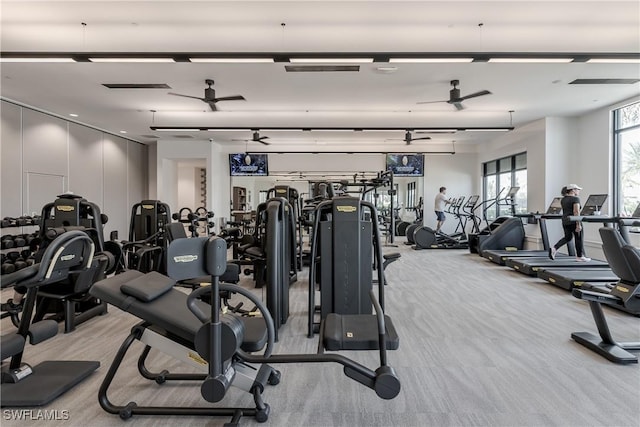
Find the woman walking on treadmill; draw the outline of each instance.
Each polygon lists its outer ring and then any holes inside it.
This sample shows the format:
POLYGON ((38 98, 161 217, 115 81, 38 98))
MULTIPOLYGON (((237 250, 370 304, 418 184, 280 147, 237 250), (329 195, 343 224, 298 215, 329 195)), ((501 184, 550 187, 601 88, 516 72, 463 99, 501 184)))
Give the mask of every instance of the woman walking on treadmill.
POLYGON ((570 184, 566 186, 566 192, 561 200, 562 210, 562 221, 564 233, 564 237, 549 249, 549 258, 554 259, 559 248, 568 243, 575 237, 575 242, 577 261, 584 262, 592 260, 584 256, 584 247, 582 226, 580 221, 571 221, 568 216, 579 216, 581 208, 579 195, 582 188, 575 184, 570 184))

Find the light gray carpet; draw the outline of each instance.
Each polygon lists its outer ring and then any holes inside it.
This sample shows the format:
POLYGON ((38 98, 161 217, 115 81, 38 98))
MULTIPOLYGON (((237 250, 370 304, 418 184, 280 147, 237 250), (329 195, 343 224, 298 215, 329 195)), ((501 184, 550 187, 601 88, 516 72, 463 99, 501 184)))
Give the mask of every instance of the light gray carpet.
MULTIPOLYGON (((387 268, 387 312, 393 319, 401 339, 400 349, 389 353, 389 362, 396 370, 402 382, 402 391, 396 399, 383 401, 375 393, 344 376, 340 366, 325 364, 275 366, 282 371, 282 384, 267 389, 264 395, 272 410, 268 426, 640 426, 640 369, 639 365, 621 366, 609 362, 572 341, 569 334, 575 331, 596 331, 587 303, 574 298, 566 291, 498 266, 465 251, 414 251, 400 244, 401 259, 387 268)), ((48 421, 54 426, 154 426, 193 425, 220 426, 229 420, 220 418, 138 416, 126 422, 103 411, 97 401, 97 391, 115 353, 136 319, 110 306, 110 313, 81 325, 74 333, 58 336, 47 342, 27 348, 25 360, 33 364, 50 359, 100 360, 102 367, 87 380, 45 408, 69 411, 69 421, 48 421)), ((159 385, 140 378, 136 369, 137 351, 130 353, 114 383, 110 397, 116 404, 134 400, 147 405, 180 404, 207 405, 199 396, 199 386, 185 383, 159 385)), ((281 353, 307 353, 316 351, 317 341, 306 338, 307 304, 307 274, 305 269, 291 289, 291 318, 281 330, 276 352, 281 353)), ((640 341, 640 319, 608 308, 606 314, 615 338, 621 341, 640 341)), ((222 403, 230 406, 251 404, 251 397, 234 389, 222 403)), ((347 352, 349 356, 373 368, 377 367, 377 352, 347 352)), ((175 368, 181 367, 163 355, 153 355, 153 366, 175 368)), ((23 426, 37 423, 9 420, 3 411, 2 426, 23 426)), ((253 418, 243 418, 242 425, 259 425, 253 418)), ((2 321, 3 333, 9 329, 6 319, 2 321)), ((9 295, 3 291, 2 301, 9 295)))

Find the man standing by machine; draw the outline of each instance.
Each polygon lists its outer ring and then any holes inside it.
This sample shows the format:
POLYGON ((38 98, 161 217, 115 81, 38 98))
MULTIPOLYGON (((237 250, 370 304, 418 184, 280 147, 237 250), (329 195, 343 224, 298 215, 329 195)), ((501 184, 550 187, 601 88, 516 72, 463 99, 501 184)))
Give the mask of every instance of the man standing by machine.
POLYGON ((444 213, 444 209, 446 205, 452 203, 446 199, 446 187, 439 187, 439 193, 435 196, 434 210, 436 215, 437 221, 436 233, 439 232, 446 219, 446 217, 444 213))

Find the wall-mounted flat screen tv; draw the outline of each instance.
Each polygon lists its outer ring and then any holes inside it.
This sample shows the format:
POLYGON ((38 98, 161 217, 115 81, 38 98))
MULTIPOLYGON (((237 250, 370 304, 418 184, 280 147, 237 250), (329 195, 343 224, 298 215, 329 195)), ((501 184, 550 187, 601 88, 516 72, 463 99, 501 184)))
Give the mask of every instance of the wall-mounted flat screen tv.
POLYGON ((424 154, 408 154, 404 153, 392 154, 390 153, 386 155, 386 170, 391 170, 395 176, 402 177, 409 177, 424 176, 424 154))
POLYGON ((268 159, 267 154, 258 154, 237 153, 233 154, 229 154, 230 176, 268 176, 268 159))

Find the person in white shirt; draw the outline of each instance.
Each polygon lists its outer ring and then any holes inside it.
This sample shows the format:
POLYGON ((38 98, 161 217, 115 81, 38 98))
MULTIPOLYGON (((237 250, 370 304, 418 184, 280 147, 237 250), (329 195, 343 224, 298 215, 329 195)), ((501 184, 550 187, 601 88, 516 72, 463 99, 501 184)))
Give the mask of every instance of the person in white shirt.
POLYGON ((434 210, 436 215, 437 221, 437 226, 435 231, 439 233, 442 226, 446 219, 446 217, 444 213, 444 209, 446 205, 452 203, 446 199, 446 187, 440 187, 439 192, 435 198, 434 210))

